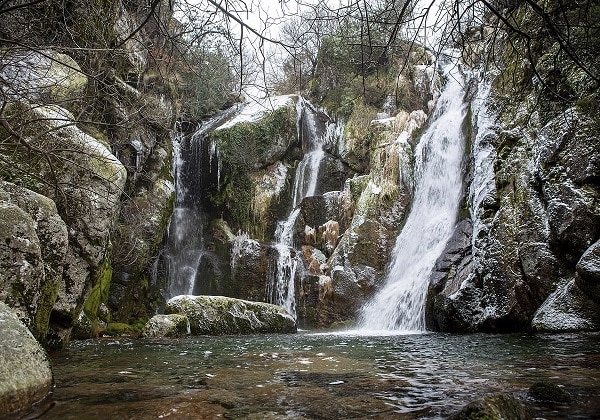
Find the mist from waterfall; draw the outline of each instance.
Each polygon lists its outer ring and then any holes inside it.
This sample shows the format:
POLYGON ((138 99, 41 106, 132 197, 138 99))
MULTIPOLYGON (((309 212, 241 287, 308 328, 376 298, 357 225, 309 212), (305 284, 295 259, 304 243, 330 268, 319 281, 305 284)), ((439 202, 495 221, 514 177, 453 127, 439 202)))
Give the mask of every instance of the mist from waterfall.
POLYGON ((467 112, 462 79, 455 64, 446 67, 447 84, 438 101, 436 108, 431 117, 431 124, 422 136, 415 150, 415 191, 411 209, 404 226, 396 241, 384 285, 362 310, 359 328, 372 332, 383 331, 425 331, 425 302, 430 274, 437 259, 441 254, 455 226, 462 189, 461 167, 464 151, 463 122, 467 112))

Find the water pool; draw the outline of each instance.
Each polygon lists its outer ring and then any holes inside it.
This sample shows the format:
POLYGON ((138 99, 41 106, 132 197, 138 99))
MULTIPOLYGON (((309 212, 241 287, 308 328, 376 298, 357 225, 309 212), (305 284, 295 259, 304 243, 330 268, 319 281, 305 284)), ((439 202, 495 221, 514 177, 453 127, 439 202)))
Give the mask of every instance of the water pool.
POLYGON ((49 419, 94 418, 296 418, 321 419, 362 418, 443 418, 455 412, 467 403, 485 394, 499 391, 511 393, 528 405, 537 418, 592 418, 600 414, 600 334, 524 335, 468 335, 426 334, 386 336, 368 336, 349 333, 319 334, 302 332, 295 335, 277 335, 197 337, 176 340, 136 339, 102 339, 73 342, 66 350, 51 355, 56 387, 47 412, 42 416, 49 419), (575 401, 569 405, 536 403, 527 397, 527 388, 538 381, 555 383, 570 393, 575 401))

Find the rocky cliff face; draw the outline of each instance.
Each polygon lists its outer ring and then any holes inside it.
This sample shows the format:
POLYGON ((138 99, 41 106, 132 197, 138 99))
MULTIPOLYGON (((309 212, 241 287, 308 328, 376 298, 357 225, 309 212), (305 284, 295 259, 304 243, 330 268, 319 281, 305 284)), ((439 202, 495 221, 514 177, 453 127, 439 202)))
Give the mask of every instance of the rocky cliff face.
MULTIPOLYGON (((6 241, 2 245, 3 270, 0 275, 1 299, 14 308, 39 341, 51 347, 62 347, 69 339, 75 325, 76 336, 95 336, 103 325, 98 315, 108 321, 106 305, 112 287, 111 311, 115 317, 129 322, 137 317, 146 317, 146 289, 149 266, 159 247, 170 212, 172 193, 169 132, 173 124, 175 109, 160 83, 146 84, 146 77, 156 72, 156 63, 150 60, 148 49, 138 46, 161 43, 160 34, 151 32, 151 24, 131 36, 131 27, 137 27, 145 17, 142 2, 111 2, 81 5, 69 10, 69 18, 53 20, 55 1, 29 7, 19 7, 0 16, 5 46, 0 73, 3 98, 0 131, 0 176, 4 181, 0 187, 0 199, 5 217, 0 219, 6 241), (114 39, 123 39, 122 54, 110 55, 105 44, 114 39), (123 303, 122 297, 131 286, 140 297, 135 305, 123 303), (13 43, 15 37, 28 42, 13 43), (94 27, 84 27, 92 19, 94 27), (25 46, 30 40, 36 48, 25 46), (53 46, 45 48, 50 39, 53 46)), ((158 6, 164 12, 152 18, 170 20, 167 3, 158 6)))
POLYGON ((598 267, 595 255, 600 227, 598 168, 600 162, 598 120, 595 111, 598 99, 594 83, 576 66, 560 58, 558 44, 550 42, 538 51, 539 74, 534 77, 531 63, 521 68, 515 67, 515 57, 505 53, 503 69, 488 81, 478 81, 478 91, 472 104, 473 135, 470 155, 469 216, 460 223, 444 254, 439 258, 429 291, 428 322, 430 328, 446 331, 515 331, 519 330, 560 331, 597 330, 600 326, 598 299, 595 288, 598 267), (552 60, 558 60, 562 69, 554 74, 550 86, 535 77, 548 77, 552 60))

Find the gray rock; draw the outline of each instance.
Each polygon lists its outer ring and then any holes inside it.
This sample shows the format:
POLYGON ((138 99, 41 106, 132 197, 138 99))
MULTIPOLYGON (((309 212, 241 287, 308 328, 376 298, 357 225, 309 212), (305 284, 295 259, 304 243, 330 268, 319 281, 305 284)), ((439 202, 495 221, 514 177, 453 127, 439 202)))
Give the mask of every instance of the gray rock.
POLYGON ((274 252, 274 248, 268 245, 249 238, 245 235, 239 235, 233 240, 233 244, 231 252, 231 277, 226 286, 224 292, 229 296, 254 301, 259 301, 265 298, 265 282, 268 277, 268 270, 269 260, 274 252))
POLYGON ((15 416, 18 411, 29 409, 32 405, 48 396, 52 388, 53 382, 51 368, 45 352, 27 329, 6 304, 0 302, 0 349, 0 406, 0 417, 15 416))
MULTIPOLYGON (((28 260, 17 258, 14 264, 1 271, 0 278, 4 278, 2 282, 6 291, 8 278, 17 279, 24 284, 12 284, 11 288, 21 295, 22 302, 12 308, 27 307, 27 319, 21 318, 40 342, 44 343, 47 332, 50 313, 55 301, 57 292, 62 279, 62 273, 68 246, 68 234, 66 225, 58 214, 55 203, 50 199, 34 192, 7 182, 0 181, 0 202, 11 203, 23 210, 30 216, 35 232, 35 237, 29 239, 33 243, 38 243, 41 258, 43 265, 43 275, 23 276, 21 271, 28 268, 23 265, 28 260), (15 270, 19 270, 19 275, 15 275, 15 270)), ((11 242, 2 241, 0 254, 4 254, 3 258, 16 259, 5 254, 11 242)), ((5 222, 10 223, 10 219, 0 217, 0 223, 5 222)), ((14 303, 15 294, 8 299, 14 303)))
POLYGON ((600 306, 596 303, 590 300, 579 288, 576 284, 574 279, 562 283, 547 299, 540 307, 534 315, 531 325, 536 331, 550 332, 591 331, 600 329, 600 306))
POLYGON ((4 91, 12 99, 27 99, 35 101, 52 101, 56 103, 67 103, 82 96, 87 84, 87 78, 78 65, 71 57, 51 50, 30 51, 11 53, 10 57, 2 56, 3 64, 0 70, 0 78, 13 89, 4 91))
POLYGON ((6 303, 15 310, 21 320, 34 331, 34 321, 40 294, 40 285, 44 283, 45 277, 44 269, 39 240, 35 231, 35 221, 24 211, 12 203, 0 203, 0 300, 6 303))
MULTIPOLYGON (((106 258, 110 230, 113 226, 119 207, 119 201, 126 179, 126 172, 123 166, 100 141, 78 129, 73 120, 73 116, 66 110, 57 106, 36 106, 23 102, 9 104, 5 111, 12 124, 18 123, 22 129, 20 133, 34 150, 49 158, 27 159, 29 151, 24 148, 12 150, 10 157, 14 172, 24 174, 20 183, 53 199, 63 219, 68 226, 69 246, 66 256, 63 277, 54 307, 54 314, 63 325, 79 315, 78 311, 92 289, 92 282, 101 274, 97 272, 99 266, 106 258)), ((1 168, 0 174, 8 176, 1 168)), ((0 147, 0 153, 8 152, 0 147)))
POLYGON ((589 296, 597 303, 600 303, 600 241, 597 241, 583 254, 576 266, 577 273, 576 282, 577 286, 589 296))
POLYGON ((171 314, 169 315, 156 315, 147 322, 142 331, 142 337, 159 338, 177 338, 186 336, 191 333, 189 320, 188 320, 187 316, 178 314, 171 314))
POLYGON ((270 333, 296 333, 296 323, 292 316, 281 307, 266 303, 254 302, 219 296, 199 296, 183 295, 175 297, 168 301, 165 310, 165 314, 179 314, 186 315, 190 322, 191 335, 216 335, 239 334, 270 333))

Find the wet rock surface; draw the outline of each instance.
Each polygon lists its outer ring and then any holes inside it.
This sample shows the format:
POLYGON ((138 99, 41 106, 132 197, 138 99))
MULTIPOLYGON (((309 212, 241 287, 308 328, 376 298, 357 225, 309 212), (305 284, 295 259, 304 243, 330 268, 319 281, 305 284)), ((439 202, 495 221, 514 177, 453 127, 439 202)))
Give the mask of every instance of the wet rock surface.
POLYGON ((11 306, 40 342, 45 343, 50 314, 62 279, 62 273, 68 246, 68 238, 67 227, 59 215, 54 202, 50 199, 27 189, 8 183, 0 181, 0 221, 2 236, 0 240, 0 281, 1 286, 0 299, 11 306))
MULTIPOLYGON (((486 134, 486 143, 494 146, 493 176, 495 195, 494 200, 483 199, 470 210, 476 238, 469 238, 473 245, 442 275, 434 271, 428 301, 428 321, 431 328, 447 331, 507 331, 532 329, 555 332, 598 329, 597 304, 598 300, 596 247, 600 226, 599 212, 596 203, 600 193, 596 180, 600 156, 597 145, 597 128, 592 117, 574 107, 545 117, 545 123, 536 120, 529 129, 524 129, 503 114, 507 109, 500 112, 496 122, 502 129, 486 134)), ((476 165, 481 162, 481 150, 472 150, 470 159, 475 171, 480 170, 476 165)), ((447 249, 439 261, 450 261, 456 257, 455 249, 447 249)), ((495 101, 496 92, 492 89, 491 104, 495 101)))
POLYGON ((574 401, 570 393, 554 383, 537 382, 530 386, 527 393, 529 397, 537 401, 552 403, 570 404, 574 401))
POLYGON ((466 406, 458 413, 450 417, 453 420, 496 419, 532 419, 533 417, 528 409, 514 397, 509 394, 498 393, 486 396, 480 400, 470 403, 466 406))

